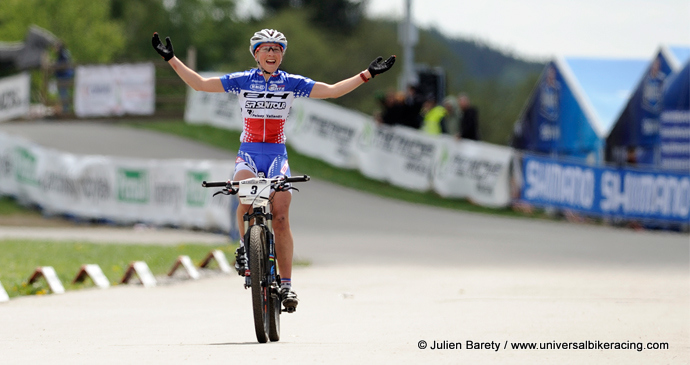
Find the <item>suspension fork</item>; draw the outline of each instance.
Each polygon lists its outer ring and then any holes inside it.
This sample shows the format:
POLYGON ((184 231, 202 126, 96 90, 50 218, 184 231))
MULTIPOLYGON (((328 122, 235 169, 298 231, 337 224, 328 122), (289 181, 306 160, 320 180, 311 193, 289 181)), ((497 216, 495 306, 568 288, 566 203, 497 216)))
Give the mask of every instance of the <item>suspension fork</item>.
POLYGON ((270 270, 269 274, 270 276, 271 284, 275 284, 277 280, 277 261, 275 246, 274 236, 272 224, 272 220, 273 216, 269 211, 265 215, 265 220, 267 229, 266 232, 266 240, 269 260, 270 270))

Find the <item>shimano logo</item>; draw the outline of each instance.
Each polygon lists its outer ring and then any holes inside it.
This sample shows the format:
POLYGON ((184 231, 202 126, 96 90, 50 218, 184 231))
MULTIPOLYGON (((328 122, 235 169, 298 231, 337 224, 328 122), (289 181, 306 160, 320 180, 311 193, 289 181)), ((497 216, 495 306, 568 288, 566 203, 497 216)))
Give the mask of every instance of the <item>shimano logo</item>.
POLYGON ((264 89, 264 85, 262 84, 251 84, 250 87, 251 90, 258 91, 263 91, 264 89))
POLYGON ((245 108, 248 109, 285 109, 286 107, 286 102, 266 101, 247 101, 245 104, 245 108))
POLYGON ((262 98, 271 99, 281 99, 285 100, 289 97, 290 93, 260 93, 246 92, 242 95, 248 99, 264 99, 262 98))

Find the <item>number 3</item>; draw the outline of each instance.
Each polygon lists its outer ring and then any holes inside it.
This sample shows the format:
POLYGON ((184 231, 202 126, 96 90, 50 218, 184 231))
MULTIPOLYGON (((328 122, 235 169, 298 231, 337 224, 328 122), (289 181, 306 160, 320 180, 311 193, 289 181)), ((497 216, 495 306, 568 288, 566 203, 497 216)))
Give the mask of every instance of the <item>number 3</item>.
POLYGON ((258 192, 257 191, 258 187, 255 185, 254 184, 251 188, 251 194, 254 195, 258 192))

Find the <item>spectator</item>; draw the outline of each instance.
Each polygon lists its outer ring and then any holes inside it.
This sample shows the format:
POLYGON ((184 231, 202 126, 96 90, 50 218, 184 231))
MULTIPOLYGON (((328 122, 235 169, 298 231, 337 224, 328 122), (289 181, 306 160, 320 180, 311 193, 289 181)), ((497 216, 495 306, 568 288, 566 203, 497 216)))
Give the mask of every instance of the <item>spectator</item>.
POLYGON ((458 102, 462 113, 460 127, 460 133, 459 137, 462 139, 480 140, 478 124, 478 112, 476 108, 471 105, 469 97, 465 94, 461 94, 458 98, 458 102))
POLYGON ((391 90, 386 93, 385 97, 379 99, 382 104, 382 110, 376 119, 380 124, 391 125, 401 124, 403 122, 405 113, 404 96, 401 92, 398 92, 391 90))
POLYGON ((56 46, 57 57, 54 68, 55 68, 55 76, 57 80, 57 84, 60 101, 60 114, 71 113, 71 106, 70 93, 71 81, 74 75, 72 64, 71 54, 63 42, 59 42, 56 46))
POLYGON ((460 129, 460 123, 461 113, 456 97, 452 96, 448 96, 443 100, 443 105, 446 110, 446 116, 443 121, 443 125, 444 133, 454 136, 458 136, 460 129))
POLYGON ((418 129, 421 127, 422 120, 421 113, 422 106, 424 103, 424 99, 415 85, 409 85, 404 98, 403 117, 401 124, 411 128, 418 129))
POLYGON ((423 104, 422 113, 423 114, 422 131, 429 135, 440 135, 443 131, 443 121, 446 115, 446 109, 442 105, 438 105, 435 98, 432 96, 423 104))

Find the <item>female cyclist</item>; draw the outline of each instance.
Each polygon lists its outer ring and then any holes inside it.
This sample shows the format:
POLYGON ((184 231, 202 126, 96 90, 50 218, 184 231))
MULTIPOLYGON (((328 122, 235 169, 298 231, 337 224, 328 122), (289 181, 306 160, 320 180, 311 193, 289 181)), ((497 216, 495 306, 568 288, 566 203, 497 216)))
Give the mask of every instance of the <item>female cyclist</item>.
MULTIPOLYGON (((241 180, 257 176, 257 172, 263 172, 267 178, 286 175, 291 176, 285 144, 284 126, 293 100, 298 97, 306 97, 322 99, 339 97, 348 93, 377 75, 390 69, 396 60, 394 55, 385 60, 379 56, 367 69, 354 76, 332 85, 278 70, 288 45, 287 39, 282 33, 272 29, 264 29, 255 33, 250 40, 250 53, 257 63, 257 68, 246 71, 232 73, 220 77, 204 78, 181 62, 174 54, 173 47, 168 36, 164 46, 156 32, 152 39, 153 47, 173 68, 182 80, 196 91, 215 92, 230 92, 238 95, 243 121, 243 127, 233 180, 241 180)), ((289 223, 289 210, 292 194, 288 192, 274 192, 272 208, 278 266, 281 279, 281 299, 283 307, 294 310, 299 302, 291 286, 293 239, 289 223)), ((242 238, 236 254, 236 268, 241 276, 245 274, 246 260, 242 238)), ((239 227, 244 227, 243 215, 251 206, 239 205, 237 212, 239 227)))

